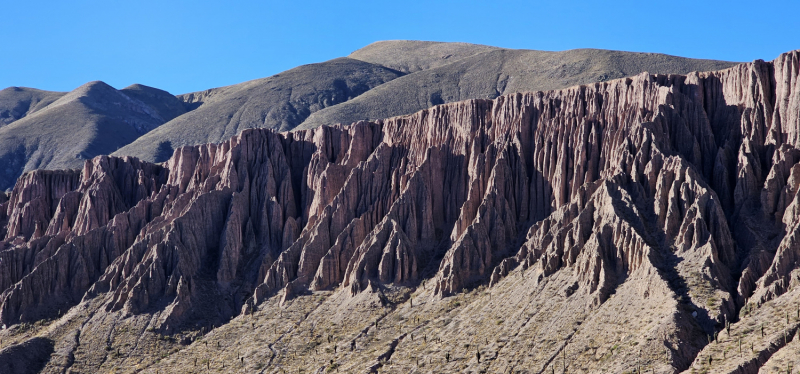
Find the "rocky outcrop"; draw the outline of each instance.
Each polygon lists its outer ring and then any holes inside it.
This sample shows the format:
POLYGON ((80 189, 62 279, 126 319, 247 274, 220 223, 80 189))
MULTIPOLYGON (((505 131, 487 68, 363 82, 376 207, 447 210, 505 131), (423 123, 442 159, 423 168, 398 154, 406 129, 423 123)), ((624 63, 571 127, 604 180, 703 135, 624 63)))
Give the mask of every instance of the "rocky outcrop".
POLYGON ((34 320, 56 314, 59 309, 65 310, 78 301, 115 258, 132 244, 143 222, 154 219, 151 213, 137 209, 140 202, 162 186, 166 181, 164 169, 156 165, 143 163, 135 159, 123 159, 101 156, 87 162, 83 170, 66 172, 34 171, 23 176, 11 194, 12 198, 7 203, 8 227, 0 264, 2 269, 4 290, 0 297, 2 304, 0 318, 6 324, 22 320, 34 320))
MULTIPOLYGON (((130 158, 98 157, 86 162, 82 172, 32 172, 21 177, 1 212, 6 232, 0 259, 0 320, 6 324, 35 319, 84 300, 101 300, 106 310, 135 315, 157 311, 157 328, 174 333, 193 323, 222 323, 242 310, 250 311, 281 291, 284 302, 309 291, 344 289, 353 296, 385 286, 412 287, 431 278, 433 298, 444 298, 485 283, 495 286, 517 268, 528 271, 536 285, 555 277, 560 285, 559 298, 579 294, 590 314, 624 286, 626 298, 647 299, 651 288, 679 304, 671 317, 674 343, 713 333, 737 316, 745 298, 766 302, 794 287, 799 253, 795 241, 800 228, 798 181, 800 106, 800 52, 790 52, 771 62, 758 61, 721 71, 680 76, 647 74, 556 91, 523 93, 436 106, 408 116, 279 134, 268 130, 247 130, 223 143, 179 148, 165 164, 157 165, 130 158)), ((700 348, 694 345, 676 349, 679 365, 687 366, 700 348)))

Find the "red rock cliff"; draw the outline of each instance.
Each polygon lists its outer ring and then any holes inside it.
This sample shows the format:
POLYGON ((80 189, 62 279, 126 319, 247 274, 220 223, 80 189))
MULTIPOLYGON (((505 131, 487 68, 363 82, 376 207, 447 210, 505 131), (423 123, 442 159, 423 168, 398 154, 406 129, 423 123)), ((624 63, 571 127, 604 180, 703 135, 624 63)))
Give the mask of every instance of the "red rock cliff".
POLYGON ((758 61, 721 71, 680 76, 650 74, 556 91, 513 94, 490 100, 474 100, 438 106, 408 116, 287 133, 250 129, 224 143, 181 148, 162 166, 127 158, 98 157, 87 162, 82 172, 32 172, 22 176, 0 211, 5 237, 0 255, 0 319, 5 325, 50 316, 86 298, 109 294, 106 308, 136 313, 162 309, 161 327, 170 332, 210 309, 223 320, 281 291, 286 298, 305 291, 343 287, 355 295, 372 284, 414 284, 430 278, 438 296, 447 296, 483 282, 496 282, 516 266, 534 267, 541 278, 561 269, 573 269, 575 285, 569 292, 589 292, 597 304, 604 302, 622 280, 638 271, 663 279, 685 302, 703 310, 700 322, 709 328, 733 315, 746 297, 766 301, 788 290, 800 253, 796 238, 800 230, 800 82, 800 52, 794 51, 771 62, 758 61), (692 286, 714 290, 713 294, 692 292, 692 286), (710 308, 709 296, 723 301, 710 308))

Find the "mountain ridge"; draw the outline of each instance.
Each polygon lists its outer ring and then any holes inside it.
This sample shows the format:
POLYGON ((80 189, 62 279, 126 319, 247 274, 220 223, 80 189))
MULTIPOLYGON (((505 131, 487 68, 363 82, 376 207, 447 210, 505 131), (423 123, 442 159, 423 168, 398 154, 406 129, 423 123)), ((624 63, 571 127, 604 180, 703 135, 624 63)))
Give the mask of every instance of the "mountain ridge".
POLYGON ((35 171, 24 174, 0 212, 5 230, 0 320, 8 327, 0 332, 0 362, 30 339, 45 338, 54 345, 44 372, 79 371, 234 371, 461 372, 556 371, 752 372, 785 365, 792 361, 800 321, 789 314, 797 309, 797 248, 800 154, 800 51, 791 51, 770 62, 757 61, 718 71, 678 75, 646 74, 557 90, 510 94, 437 105, 406 116, 281 133, 266 129, 247 129, 226 142, 177 148, 166 163, 154 164, 131 157, 100 156, 87 161, 82 171, 35 171))
POLYGON ((81 167, 85 160, 100 154, 109 154, 143 134, 157 127, 171 118, 184 112, 183 107, 174 96, 160 90, 140 85, 118 90, 102 82, 94 81, 62 95, 42 108, 0 128, 0 161, 5 166, 0 178, 0 187, 8 189, 22 172, 41 168, 52 169, 81 167))
POLYGON ((170 143, 169 153, 180 146, 222 141, 231 137, 243 129, 253 127, 265 127, 283 131, 291 129, 298 125, 312 112, 350 99, 384 82, 399 77, 400 73, 385 67, 347 58, 340 58, 321 63, 304 65, 270 77, 195 93, 179 95, 196 107, 184 116, 179 117, 117 151, 116 155, 131 155, 147 160, 155 160, 156 148, 163 142, 170 143))
POLYGON ((729 67, 732 63, 704 60, 694 60, 659 54, 637 53, 589 49, 582 49, 554 52, 494 48, 470 55, 442 65, 399 78, 346 103, 314 113, 298 128, 312 128, 322 124, 341 123, 384 118, 411 113, 434 105, 474 98, 493 98, 505 93, 545 91, 634 75, 648 70, 654 74, 665 73, 685 74, 691 71, 709 71, 729 67))
POLYGON ((174 95, 159 90, 154 91, 135 85, 120 90, 106 89, 91 100, 103 102, 102 94, 121 106, 94 110, 77 99, 72 107, 62 107, 56 102, 64 97, 75 100, 85 85, 67 94, 28 89, 6 89, 0 96, 0 126, 11 127, 0 133, 0 158, 7 167, 0 176, 0 188, 8 191, 21 173, 39 168, 79 168, 84 160, 100 154, 128 155, 162 163, 178 147, 226 140, 246 128, 272 128, 282 131, 314 127, 321 124, 344 123, 408 114, 438 104, 473 98, 492 98, 504 93, 553 89, 640 73, 646 70, 668 73, 683 73, 692 70, 714 70, 734 63, 686 59, 670 56, 588 50, 557 52, 514 50, 464 43, 447 43, 408 41, 385 41, 371 44, 344 57, 316 64, 308 64, 265 78, 188 94, 174 95), (141 103, 132 106, 118 92, 141 103), (595 57, 610 54, 618 56, 614 59, 595 57))

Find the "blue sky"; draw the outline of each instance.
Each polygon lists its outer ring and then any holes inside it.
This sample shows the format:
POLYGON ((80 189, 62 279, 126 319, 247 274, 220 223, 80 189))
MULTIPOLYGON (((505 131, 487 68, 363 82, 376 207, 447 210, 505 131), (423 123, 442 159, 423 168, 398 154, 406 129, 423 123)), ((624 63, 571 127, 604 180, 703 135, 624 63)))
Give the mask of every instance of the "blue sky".
POLYGON ((775 0, 761 5, 754 1, 572 1, 562 0, 540 1, 373 1, 202 1, 163 0, 157 1, 1 0, 0 40, 3 50, 0 60, 0 88, 11 86, 33 87, 66 92, 88 81, 102 80, 119 89, 137 82, 180 94, 262 78, 302 64, 320 62, 345 55, 374 41, 396 39, 469 42, 511 48, 547 50, 594 48, 663 53, 692 57, 738 61, 769 60, 786 51, 800 48, 800 1, 775 0))

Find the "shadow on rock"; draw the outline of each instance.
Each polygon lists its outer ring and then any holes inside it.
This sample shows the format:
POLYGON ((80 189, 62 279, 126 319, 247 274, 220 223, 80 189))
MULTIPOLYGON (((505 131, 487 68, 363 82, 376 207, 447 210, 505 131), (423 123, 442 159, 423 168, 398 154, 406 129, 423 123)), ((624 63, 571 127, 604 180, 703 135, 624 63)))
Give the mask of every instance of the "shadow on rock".
POLYGON ((54 343, 50 340, 45 338, 37 337, 28 340, 21 344, 14 345, 6 348, 0 351, 0 373, 11 374, 20 374, 37 373, 45 367, 51 356, 54 350, 54 343))

